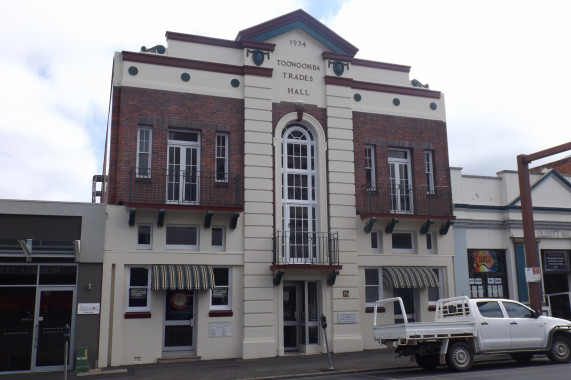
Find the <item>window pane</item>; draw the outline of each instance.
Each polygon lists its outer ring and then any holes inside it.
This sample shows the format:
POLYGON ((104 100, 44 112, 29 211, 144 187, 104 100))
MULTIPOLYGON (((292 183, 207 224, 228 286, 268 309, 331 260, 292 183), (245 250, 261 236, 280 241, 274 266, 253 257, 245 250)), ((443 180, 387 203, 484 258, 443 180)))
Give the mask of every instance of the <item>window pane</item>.
POLYGON ((130 271, 130 286, 145 286, 145 288, 148 284, 148 269, 146 268, 131 268, 130 271))
POLYGON ((393 233, 392 236, 392 245, 393 249, 409 249, 409 250, 413 248, 412 241, 412 234, 410 233, 393 233))
POLYGON ((197 228, 193 226, 167 226, 166 233, 166 245, 197 245, 197 228))
POLYGON ((371 232, 371 246, 373 249, 377 249, 378 247, 378 234, 375 232, 371 232))
POLYGON ((477 305, 478 308, 480 313, 483 317, 494 318, 503 318, 503 315, 500 308, 498 303, 494 301, 490 302, 478 302, 477 305))
POLYGON ((365 288, 366 294, 366 303, 372 303, 380 299, 379 295, 378 286, 368 286, 365 288))
POLYGON ((169 131, 169 140, 175 140, 182 141, 197 142, 198 140, 198 135, 197 133, 189 132, 169 131))
POLYGON ((146 307, 147 305, 147 293, 148 289, 146 288, 130 288, 129 291, 129 307, 146 307))
POLYGON ((213 268, 214 277, 215 281, 215 285, 216 287, 221 286, 228 286, 229 284, 229 277, 228 279, 229 269, 227 268, 213 268))
POLYGON ((224 244, 224 229, 222 228, 214 227, 216 228, 212 228, 212 246, 215 247, 222 247, 224 244))
POLYGON ((150 245, 151 243, 151 226, 147 225, 140 225, 138 228, 138 244, 141 245, 150 245))
POLYGON ((378 270, 376 269, 365 269, 365 281, 366 285, 379 285, 379 281, 378 270))

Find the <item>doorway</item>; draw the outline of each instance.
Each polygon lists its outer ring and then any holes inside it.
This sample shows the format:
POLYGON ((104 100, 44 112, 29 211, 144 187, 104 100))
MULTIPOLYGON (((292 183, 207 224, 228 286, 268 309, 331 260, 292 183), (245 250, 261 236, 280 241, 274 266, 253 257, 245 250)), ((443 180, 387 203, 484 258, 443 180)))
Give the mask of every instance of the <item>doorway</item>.
POLYGON ((319 315, 320 310, 319 303, 319 283, 315 281, 305 281, 301 282, 284 282, 283 289, 283 314, 284 336, 284 351, 294 351, 298 350, 305 351, 307 346, 319 344, 319 315))
MULTIPOLYGON (((415 308, 414 293, 415 293, 413 288, 393 288, 393 297, 401 297, 405 309, 406 315, 408 322, 414 322, 416 319, 415 308)), ((400 303, 395 302, 395 312, 394 310, 395 323, 403 323, 404 321, 403 313, 400 307, 400 303)))
POLYGON ((0 371, 56 370, 64 366, 65 345, 64 332, 66 325, 73 331, 72 321, 73 317, 74 287, 6 287, 0 289, 0 371))
POLYGON ((186 290, 167 290, 165 298, 165 310, 164 333, 163 349, 166 351, 190 351, 194 349, 194 292, 186 290))

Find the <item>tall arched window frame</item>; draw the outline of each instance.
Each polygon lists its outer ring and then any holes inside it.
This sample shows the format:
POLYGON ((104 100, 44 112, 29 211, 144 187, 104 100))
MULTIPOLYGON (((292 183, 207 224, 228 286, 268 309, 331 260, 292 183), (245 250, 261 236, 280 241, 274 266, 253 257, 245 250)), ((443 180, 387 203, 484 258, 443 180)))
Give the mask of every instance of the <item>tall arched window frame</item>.
POLYGON ((287 242, 285 256, 290 263, 312 263, 317 260, 318 242, 316 235, 318 230, 317 193, 316 145, 313 135, 309 129, 299 124, 293 124, 283 130, 282 139, 282 228, 287 242))

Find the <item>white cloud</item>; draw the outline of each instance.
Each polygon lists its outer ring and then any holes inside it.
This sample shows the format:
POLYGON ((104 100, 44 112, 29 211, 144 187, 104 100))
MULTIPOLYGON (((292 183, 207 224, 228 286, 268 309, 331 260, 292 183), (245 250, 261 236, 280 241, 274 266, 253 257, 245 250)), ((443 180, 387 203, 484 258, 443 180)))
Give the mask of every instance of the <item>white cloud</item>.
POLYGON ((571 140, 566 111, 571 100, 566 81, 571 61, 571 51, 567 48, 571 25, 567 22, 566 1, 537 1, 369 0, 303 0, 283 2, 235 1, 196 2, 165 0, 159 3, 143 0, 82 2, 74 0, 42 1, 21 0, 0 2, 2 47, 0 58, 0 80, 4 88, 0 95, 0 198, 91 201, 91 176, 101 171, 113 52, 119 50, 138 51, 143 44, 148 47, 165 43, 165 31, 172 31, 233 40, 239 31, 300 8, 305 9, 359 49, 357 57, 412 66, 411 76, 446 94, 450 165, 464 167, 464 173, 491 174, 504 169, 515 169, 515 155, 531 153, 571 140))

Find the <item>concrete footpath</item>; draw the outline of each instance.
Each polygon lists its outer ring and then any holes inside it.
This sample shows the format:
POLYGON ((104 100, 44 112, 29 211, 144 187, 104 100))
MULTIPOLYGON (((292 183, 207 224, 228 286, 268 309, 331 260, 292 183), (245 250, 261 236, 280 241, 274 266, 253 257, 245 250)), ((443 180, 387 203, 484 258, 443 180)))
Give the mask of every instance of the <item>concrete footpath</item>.
MULTIPOLYGON (((333 369, 329 368, 328 354, 304 355, 295 354, 272 358, 246 360, 238 359, 210 360, 198 360, 187 363, 155 364, 125 366, 108 368, 101 370, 92 370, 87 373, 68 373, 67 379, 95 380, 104 379, 143 379, 147 380, 200 379, 284 379, 313 376, 325 376, 329 374, 343 374, 358 373, 376 370, 412 367, 417 367, 415 361, 408 358, 395 358, 393 351, 388 349, 348 353, 331 354, 333 369)), ((0 380, 60 380, 65 378, 62 370, 58 372, 45 372, 0 374, 0 380)), ((509 359, 509 356, 502 355, 476 357, 477 361, 509 359)))

